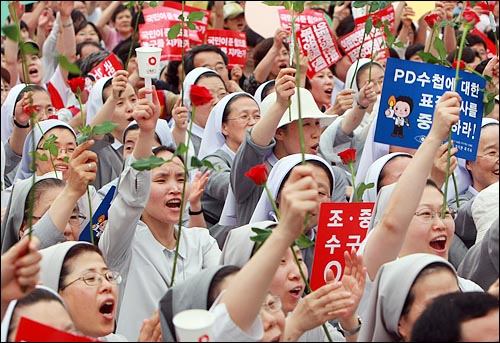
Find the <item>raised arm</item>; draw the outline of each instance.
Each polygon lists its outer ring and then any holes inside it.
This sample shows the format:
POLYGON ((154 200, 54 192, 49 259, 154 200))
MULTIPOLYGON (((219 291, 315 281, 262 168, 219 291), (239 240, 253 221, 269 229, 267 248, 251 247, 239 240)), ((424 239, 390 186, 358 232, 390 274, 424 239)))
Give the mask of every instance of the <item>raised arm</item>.
MULTIPOLYGON (((57 38, 61 40, 60 49, 58 53, 67 57, 70 62, 74 62, 76 59, 76 41, 74 27, 73 22, 71 18, 71 13, 73 9, 74 5, 74 1, 60 1, 59 11, 59 26, 62 33, 57 38)), ((63 79, 67 82, 68 75, 68 71, 61 67, 61 72, 63 79)))
POLYGON ((287 30, 283 28, 278 28, 275 33, 273 44, 270 49, 264 57, 256 67, 253 73, 256 81, 260 83, 264 83, 267 79, 272 69, 275 57, 279 55, 280 51, 283 47, 283 42, 290 34, 287 30))
POLYGON ((456 92, 446 92, 440 99, 435 108, 432 127, 428 135, 417 150, 411 161, 397 182, 379 223, 375 227, 366 244, 364 255, 364 260, 371 280, 375 279, 376 274, 381 265, 397 258, 404 241, 407 230, 422 196, 426 182, 434 162, 435 155, 442 143, 447 137, 452 125, 458 122, 461 98, 456 92))
POLYGON ((263 302, 268 293, 272 280, 285 252, 302 232, 304 220, 308 213, 314 213, 319 205, 317 184, 313 177, 312 168, 308 166, 298 166, 293 169, 283 191, 280 205, 281 215, 280 222, 270 236, 255 254, 232 279, 222 298, 233 321, 243 330, 248 330, 259 314, 263 302))

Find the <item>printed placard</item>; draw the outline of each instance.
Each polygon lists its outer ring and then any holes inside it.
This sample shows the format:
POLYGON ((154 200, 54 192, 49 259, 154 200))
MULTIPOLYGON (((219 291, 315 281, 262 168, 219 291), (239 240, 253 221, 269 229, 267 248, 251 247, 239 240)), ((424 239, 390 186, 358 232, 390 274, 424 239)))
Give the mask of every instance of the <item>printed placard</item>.
POLYGON ((323 70, 334 64, 336 62, 341 59, 342 56, 339 51, 335 42, 336 41, 331 30, 330 29, 325 19, 298 31, 297 36, 299 46, 302 52, 308 56, 308 68, 307 75, 310 79, 318 72, 323 70))
MULTIPOLYGON (((425 63, 389 58, 386 67, 374 140, 381 143, 417 149, 428 134, 431 128, 435 105, 444 92, 454 90, 455 78, 455 69, 447 67, 425 63)), ((456 91, 462 98, 459 122, 452 127, 452 138, 454 145, 458 150, 456 156, 475 162, 480 135, 483 112, 483 90, 485 86, 485 79, 474 74, 460 70, 459 75, 459 80, 456 91)))
POLYGON ((333 202, 326 202, 320 204, 320 211, 318 225, 318 229, 316 238, 310 285, 313 291, 326 284, 325 277, 327 270, 332 270, 335 281, 340 280, 343 274, 345 264, 344 255, 345 250, 350 252, 353 247, 357 250, 366 236, 374 205, 374 202, 332 203, 333 202))
POLYGON ((102 61, 90 71, 87 75, 93 78, 92 83, 104 77, 109 77, 114 75, 117 70, 123 70, 123 65, 115 54, 111 53, 107 58, 102 61))
POLYGON ((182 36, 180 35, 173 39, 168 39, 168 33, 171 27, 180 21, 176 20, 174 21, 166 20, 161 23, 148 23, 139 25, 139 35, 141 46, 148 47, 148 46, 161 48, 162 50, 160 61, 182 60, 182 44, 184 44, 184 51, 188 50, 190 46, 190 40, 186 39, 182 40, 182 36))
POLYGON ((233 66, 238 65, 243 67, 246 63, 247 52, 246 33, 232 30, 216 30, 208 29, 207 32, 207 43, 219 47, 228 57, 229 63, 227 68, 232 68, 233 66))
MULTIPOLYGON (((164 1, 162 6, 158 6, 154 8, 150 7, 143 10, 145 23, 165 23, 165 21, 179 21, 179 17, 182 11, 182 4, 177 2, 169 1, 164 1)), ((204 42, 210 15, 210 11, 190 6, 184 5, 184 18, 187 18, 191 12, 202 12, 206 15, 199 21, 193 22, 196 27, 195 31, 187 29, 185 34, 192 43, 200 44, 204 42)))
POLYGON ((356 29, 362 28, 364 31, 366 21, 370 17, 372 18, 372 22, 373 26, 376 26, 380 23, 388 22, 389 28, 392 33, 394 29, 395 13, 393 5, 389 5, 389 6, 381 10, 359 17, 355 19, 355 25, 356 29))
POLYGON ((21 317, 18 327, 18 330, 14 341, 17 342, 103 342, 91 337, 77 335, 64 331, 59 330, 50 326, 37 322, 25 317, 21 317))
MULTIPOLYGON (((295 13, 295 27, 296 31, 303 29, 308 26, 315 24, 321 21, 325 20, 324 14, 320 11, 314 10, 305 10, 300 13, 295 13)), ((291 31, 291 23, 292 19, 291 15, 290 10, 286 9, 278 9, 279 20, 280 22, 280 26, 287 29, 291 31)))
POLYGON ((360 58, 370 58, 373 54, 377 56, 377 60, 384 59, 389 56, 385 43, 385 35, 382 29, 372 28, 371 32, 365 36, 364 43, 363 39, 365 28, 363 26, 344 36, 338 40, 338 43, 348 56, 352 63, 354 63, 360 58), (359 53, 361 48, 361 54, 359 53), (363 46, 361 47, 362 42, 363 46))

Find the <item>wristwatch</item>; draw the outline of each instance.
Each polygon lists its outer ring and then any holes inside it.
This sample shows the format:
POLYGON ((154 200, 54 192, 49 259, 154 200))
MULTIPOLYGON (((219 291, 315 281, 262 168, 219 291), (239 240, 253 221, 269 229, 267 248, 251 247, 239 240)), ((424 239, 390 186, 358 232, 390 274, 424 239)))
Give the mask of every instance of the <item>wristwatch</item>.
POLYGON ((340 321, 338 322, 339 330, 344 336, 351 336, 357 334, 360 330, 362 325, 362 321, 360 316, 358 314, 357 318, 358 322, 358 326, 355 328, 351 330, 346 330, 341 326, 340 321))

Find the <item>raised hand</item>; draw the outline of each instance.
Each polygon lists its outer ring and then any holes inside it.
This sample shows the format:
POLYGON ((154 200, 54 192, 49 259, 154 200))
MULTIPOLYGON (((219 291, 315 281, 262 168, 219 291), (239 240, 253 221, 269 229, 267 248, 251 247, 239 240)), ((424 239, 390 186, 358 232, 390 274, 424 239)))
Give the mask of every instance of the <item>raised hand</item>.
POLYGON ((460 109, 460 104, 462 100, 458 93, 449 91, 446 91, 443 95, 439 100, 436 105, 434 112, 433 122, 429 135, 438 139, 442 141, 447 138, 450 130, 453 125, 457 123, 459 119, 460 109))
POLYGON ((115 99, 119 99, 124 91, 126 90, 129 75, 128 71, 124 70, 119 70, 113 75, 112 84, 112 97, 115 99))
POLYGON ((69 167, 67 181, 67 187, 78 197, 82 196, 86 191, 88 185, 96 179, 98 158, 95 152, 88 150, 88 149, 95 144, 93 140, 88 140, 77 146, 69 161, 69 167))
POLYGON ((280 70, 275 82, 275 87, 277 95, 276 102, 280 104, 283 108, 287 108, 290 97, 294 95, 296 86, 295 81, 295 72, 296 72, 294 68, 284 68, 280 70))

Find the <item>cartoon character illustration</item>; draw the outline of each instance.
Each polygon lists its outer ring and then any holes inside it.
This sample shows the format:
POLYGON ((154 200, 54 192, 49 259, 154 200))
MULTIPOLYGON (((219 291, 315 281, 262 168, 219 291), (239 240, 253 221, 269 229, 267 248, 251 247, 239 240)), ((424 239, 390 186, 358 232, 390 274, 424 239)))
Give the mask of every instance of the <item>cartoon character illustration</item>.
POLYGON ((406 96, 398 96, 397 98, 393 95, 388 99, 389 108, 385 112, 386 117, 394 119, 394 129, 391 135, 393 137, 398 136, 399 138, 403 138, 403 127, 406 125, 408 128, 410 126, 408 117, 411 113, 413 108, 413 101, 410 97, 406 96))

